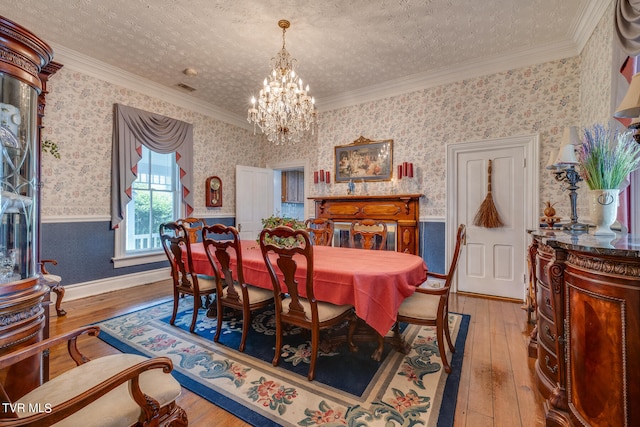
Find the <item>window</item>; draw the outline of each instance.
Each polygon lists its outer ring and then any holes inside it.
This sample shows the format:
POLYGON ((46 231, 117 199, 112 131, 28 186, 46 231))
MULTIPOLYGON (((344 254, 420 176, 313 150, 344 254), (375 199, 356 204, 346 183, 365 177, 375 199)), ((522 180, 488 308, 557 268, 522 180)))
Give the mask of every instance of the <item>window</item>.
POLYGON ((166 258, 162 248, 159 236, 159 227, 161 223, 171 221, 179 217, 181 201, 180 197, 178 171, 174 153, 166 154, 159 154, 142 145, 142 157, 137 166, 137 177, 133 184, 131 193, 132 199, 127 205, 125 218, 116 232, 116 256, 114 260, 115 267, 121 267, 151 262, 162 261, 166 258))

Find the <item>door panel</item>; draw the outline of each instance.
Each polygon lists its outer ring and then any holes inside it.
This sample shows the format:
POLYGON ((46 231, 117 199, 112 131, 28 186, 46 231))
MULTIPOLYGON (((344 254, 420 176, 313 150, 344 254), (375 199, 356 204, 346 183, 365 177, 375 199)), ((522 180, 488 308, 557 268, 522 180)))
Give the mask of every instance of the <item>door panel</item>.
POLYGON ((460 269, 458 280, 458 290, 467 292, 519 299, 524 297, 525 251, 525 183, 524 160, 525 151, 523 147, 510 147, 464 152, 458 155, 456 163, 458 188, 457 195, 457 217, 465 219, 467 226, 467 245, 462 254, 461 265, 466 265, 467 269, 460 269), (488 160, 492 160, 492 198, 504 226, 491 229, 473 225, 474 218, 487 194, 488 160))
POLYGON ((236 225, 239 231, 240 238, 244 240, 256 240, 262 228, 262 224, 261 220, 268 217, 273 214, 274 175, 273 170, 246 166, 236 165, 236 225))

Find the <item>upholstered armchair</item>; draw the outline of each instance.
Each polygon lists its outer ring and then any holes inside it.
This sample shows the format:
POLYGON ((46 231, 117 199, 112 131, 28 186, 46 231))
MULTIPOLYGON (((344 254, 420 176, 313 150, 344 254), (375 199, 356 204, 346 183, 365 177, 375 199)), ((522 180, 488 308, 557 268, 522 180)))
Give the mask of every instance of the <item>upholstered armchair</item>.
POLYGON ((134 354, 114 354, 90 360, 77 349, 77 338, 82 335, 98 336, 99 326, 87 326, 31 345, 0 357, 0 371, 31 357, 37 357, 50 348, 66 342, 69 355, 75 362, 77 366, 40 385, 23 396, 10 401, 6 390, 0 384, 0 396, 2 403, 0 414, 0 426, 84 426, 188 426, 186 412, 175 403, 181 392, 181 386, 170 374, 173 366, 171 360, 165 357, 149 358, 134 354))

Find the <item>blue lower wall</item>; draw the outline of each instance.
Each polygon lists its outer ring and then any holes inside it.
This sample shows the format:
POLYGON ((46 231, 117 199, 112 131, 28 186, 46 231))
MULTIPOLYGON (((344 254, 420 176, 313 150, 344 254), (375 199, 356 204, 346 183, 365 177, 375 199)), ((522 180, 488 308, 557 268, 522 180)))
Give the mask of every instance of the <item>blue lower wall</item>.
MULTIPOLYGON (((87 282, 167 267, 168 261, 120 268, 115 269, 111 260, 114 254, 114 232, 110 227, 110 221, 101 221, 97 222, 45 223, 41 225, 42 230, 41 253, 42 259, 54 259, 58 261, 58 266, 46 265, 50 272, 63 277, 63 284, 68 285, 87 282)), ((445 222, 420 222, 420 252, 430 271, 441 273, 445 273, 445 222)), ((235 225, 235 218, 211 218, 206 220, 207 224, 220 223, 228 225, 235 225)))
MULTIPOLYGON (((110 221, 101 221, 97 222, 47 223, 41 224, 41 259, 54 259, 58 262, 57 266, 46 265, 47 269, 52 273, 63 277, 63 284, 68 285, 86 282, 168 267, 168 261, 119 268, 115 268, 111 260, 114 255, 115 232, 110 228, 110 221)), ((235 225, 235 218, 214 218, 205 220, 208 224, 221 223, 228 225, 235 225)))
POLYGON ((420 242, 420 252, 430 272, 445 274, 446 270, 446 254, 445 250, 446 236, 446 222, 420 222, 419 228, 420 242))

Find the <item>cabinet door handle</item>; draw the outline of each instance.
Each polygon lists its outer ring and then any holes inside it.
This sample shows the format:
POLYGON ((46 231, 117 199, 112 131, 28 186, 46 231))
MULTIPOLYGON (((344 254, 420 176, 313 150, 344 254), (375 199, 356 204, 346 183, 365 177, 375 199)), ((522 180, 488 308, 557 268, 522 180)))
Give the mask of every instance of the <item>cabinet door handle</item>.
POLYGON ((548 338, 553 342, 555 342, 555 336, 552 334, 548 325, 545 325, 545 332, 548 338))
POLYGON ((547 354, 545 357, 545 363, 548 370, 554 374, 556 374, 558 369, 558 365, 557 364, 553 367, 550 366, 550 358, 547 354))

